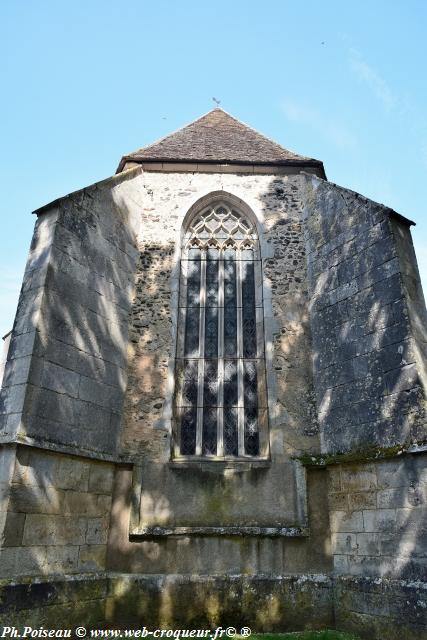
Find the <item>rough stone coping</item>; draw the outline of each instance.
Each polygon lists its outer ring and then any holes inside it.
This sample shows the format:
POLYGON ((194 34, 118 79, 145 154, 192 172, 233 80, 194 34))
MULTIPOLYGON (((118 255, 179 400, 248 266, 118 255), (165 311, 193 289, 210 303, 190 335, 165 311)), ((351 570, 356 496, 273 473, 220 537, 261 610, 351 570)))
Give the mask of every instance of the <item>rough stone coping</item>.
POLYGON ((0 446, 13 446, 17 445, 30 447, 44 451, 50 451, 67 455, 71 455, 75 457, 88 459, 103 462, 108 462, 119 465, 131 467, 137 464, 139 460, 136 456, 118 455, 112 455, 97 451, 90 450, 82 448, 78 448, 71 445, 65 445, 44 439, 32 438, 18 433, 15 437, 8 434, 4 436, 0 436, 0 446))
MULTIPOLYGON (((331 573, 286 573, 282 574, 260 573, 253 574, 237 573, 213 575, 206 573, 130 573, 126 571, 110 571, 106 570, 89 573, 60 573, 40 574, 32 576, 21 576, 14 578, 0 578, 0 588, 29 584, 42 584, 48 582, 58 583, 63 582, 76 582, 102 580, 145 580, 150 581, 163 580, 167 582, 216 582, 220 580, 234 581, 241 580, 249 581, 254 580, 265 580, 293 582, 313 582, 325 584, 329 586, 336 580, 347 576, 335 576, 331 573)), ((427 589, 427 582, 418 582, 410 585, 427 589)), ((386 581, 382 578, 362 578, 362 580, 378 581, 386 581)), ((401 580, 394 580, 395 583, 406 583, 401 580)), ((348 576, 353 582, 356 578, 348 576)))
POLYGON ((408 454, 418 454, 427 452, 427 442, 421 442, 419 443, 409 443, 401 444, 390 447, 373 447, 346 452, 328 453, 312 455, 308 454, 300 456, 294 456, 292 459, 300 462, 303 466, 310 467, 319 467, 324 468, 328 466, 349 463, 368 462, 398 457, 408 454))
POLYGON ((309 528, 305 526, 301 527, 269 527, 247 526, 197 526, 183 527, 173 526, 171 527, 144 527, 138 528, 129 534, 129 540, 134 541, 144 539, 162 538, 178 536, 205 536, 236 537, 240 536, 265 537, 309 537, 309 528))

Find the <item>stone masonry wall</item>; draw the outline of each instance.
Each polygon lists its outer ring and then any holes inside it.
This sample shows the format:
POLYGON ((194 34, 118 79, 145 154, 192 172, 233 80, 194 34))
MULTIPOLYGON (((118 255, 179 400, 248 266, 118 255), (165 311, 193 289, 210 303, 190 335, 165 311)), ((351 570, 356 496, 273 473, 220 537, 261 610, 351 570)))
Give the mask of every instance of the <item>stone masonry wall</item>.
POLYGON ((329 468, 330 483, 329 496, 331 515, 331 530, 335 569, 340 574, 387 577, 417 580, 426 578, 427 536, 427 467, 425 454, 406 454, 401 457, 380 462, 334 465, 329 468))
POLYGON ((136 278, 136 294, 132 312, 130 340, 132 345, 129 372, 129 381, 125 410, 125 426, 122 436, 122 449, 128 453, 144 452, 145 458, 154 461, 168 461, 170 454, 170 444, 167 432, 170 427, 170 411, 167 400, 171 398, 173 387, 171 364, 174 356, 175 323, 174 310, 178 286, 176 270, 179 253, 181 227, 185 216, 195 202, 210 192, 230 193, 251 207, 261 224, 265 258, 263 265, 266 282, 264 299, 268 356, 271 360, 269 379, 271 448, 273 455, 288 457, 302 451, 318 452, 318 442, 310 360, 310 336, 308 323, 305 249, 301 226, 303 203, 301 188, 305 180, 299 175, 268 175, 144 172, 134 182, 140 198, 141 232, 139 236, 140 259, 136 278))
MULTIPOLYGON (((134 178, 140 200, 141 231, 138 238, 140 254, 136 283, 136 293, 130 324, 131 351, 122 436, 122 453, 139 456, 140 475, 133 477, 142 499, 135 498, 132 538, 162 535, 164 529, 183 527, 187 531, 210 526, 221 532, 224 527, 257 527, 296 528, 298 536, 306 525, 305 486, 304 470, 290 456, 304 452, 320 452, 311 374, 305 248, 301 225, 303 205, 301 188, 305 179, 298 175, 219 174, 179 172, 146 172, 134 178), (216 198, 232 199, 235 207, 250 208, 258 221, 264 281, 264 321, 269 405, 271 465, 256 469, 249 465, 244 469, 175 468, 170 465, 175 346, 179 281, 179 256, 183 223, 190 209, 212 192, 216 198)), ((201 540, 194 531, 189 539, 187 551, 197 565, 205 563, 203 548, 217 544, 227 572, 234 565, 239 542, 228 543, 225 529, 220 540, 201 540), (227 547, 237 547, 229 554, 227 547)), ((156 564, 160 568, 168 555, 168 542, 161 539, 156 564)), ((141 553, 140 562, 146 563, 145 553, 141 553)), ((134 545, 134 563, 138 553, 134 545)))
POLYGON ((397 640, 401 638, 425 638, 427 634, 427 462, 426 455, 419 453, 377 462, 336 465, 329 467, 329 497, 332 549, 336 579, 336 604, 337 628, 349 630, 368 638, 397 640))
POLYGON ((413 247, 405 224, 387 208, 332 184, 307 176, 306 231, 309 271, 315 379, 323 453, 336 453, 373 447, 392 447, 398 444, 422 442, 427 438, 425 407, 425 365, 420 337, 416 333, 410 320, 415 303, 425 312, 423 297, 413 295, 411 302, 408 292, 409 276, 415 284, 419 278, 414 252, 402 251, 403 236, 407 247, 413 247))
POLYGON ((106 547, 110 514, 114 464, 43 451, 35 448, 18 446, 11 474, 10 491, 0 548, 0 578, 45 574, 97 572, 106 568, 106 547))

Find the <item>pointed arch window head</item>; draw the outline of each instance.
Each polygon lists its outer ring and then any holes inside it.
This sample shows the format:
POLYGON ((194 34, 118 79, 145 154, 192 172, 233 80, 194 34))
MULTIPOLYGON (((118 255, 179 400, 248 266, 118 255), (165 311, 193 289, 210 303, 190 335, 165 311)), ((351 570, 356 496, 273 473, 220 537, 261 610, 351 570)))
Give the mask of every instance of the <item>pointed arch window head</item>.
POLYGON ((217 202, 197 213, 192 219, 184 235, 181 250, 180 302, 177 345, 174 435, 174 456, 178 458, 230 459, 266 456, 268 451, 267 438, 267 402, 265 380, 262 279, 258 237, 255 227, 244 214, 222 202, 217 202))

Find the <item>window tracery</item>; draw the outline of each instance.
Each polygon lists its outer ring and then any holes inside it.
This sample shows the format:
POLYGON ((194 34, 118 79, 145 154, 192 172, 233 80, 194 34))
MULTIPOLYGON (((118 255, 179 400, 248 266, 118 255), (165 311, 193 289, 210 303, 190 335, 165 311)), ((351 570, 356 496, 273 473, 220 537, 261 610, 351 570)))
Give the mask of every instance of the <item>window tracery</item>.
POLYGON ((194 457, 219 459, 266 456, 267 448, 267 402, 265 386, 265 371, 261 265, 256 227, 240 212, 224 203, 218 203, 204 209, 193 218, 184 236, 181 251, 180 303, 177 346, 176 373, 174 453, 176 457, 194 457))

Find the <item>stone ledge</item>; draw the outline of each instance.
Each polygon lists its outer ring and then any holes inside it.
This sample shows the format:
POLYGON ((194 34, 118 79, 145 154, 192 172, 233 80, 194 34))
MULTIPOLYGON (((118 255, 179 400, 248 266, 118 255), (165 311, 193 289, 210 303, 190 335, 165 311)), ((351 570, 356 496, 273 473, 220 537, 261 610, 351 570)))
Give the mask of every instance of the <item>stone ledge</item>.
POLYGON ((227 526, 223 527, 217 526, 198 527, 194 526, 190 527, 178 527, 146 527, 134 530, 129 536, 130 541, 136 541, 142 539, 146 539, 163 538, 175 536, 203 536, 222 537, 239 536, 268 537, 309 537, 309 527, 268 527, 246 526, 227 526))
POLYGON ((370 462, 385 459, 399 457, 405 454, 421 454, 427 452, 427 442, 421 442, 419 443, 408 443, 396 445, 392 447, 373 447, 352 451, 333 453, 335 454, 323 454, 296 456, 291 458, 299 462, 304 466, 309 467, 319 467, 323 468, 328 466, 349 463, 370 462))

